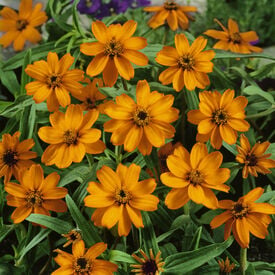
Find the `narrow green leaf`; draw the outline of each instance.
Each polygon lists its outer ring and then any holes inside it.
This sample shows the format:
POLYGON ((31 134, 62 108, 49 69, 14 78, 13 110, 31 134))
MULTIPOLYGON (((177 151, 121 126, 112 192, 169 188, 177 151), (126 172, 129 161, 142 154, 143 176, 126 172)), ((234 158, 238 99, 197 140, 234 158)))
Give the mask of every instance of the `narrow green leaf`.
POLYGON ((21 77, 21 84, 20 95, 24 95, 26 93, 25 90, 25 85, 30 82, 31 79, 32 78, 25 73, 25 69, 30 63, 31 65, 31 56, 32 54, 31 49, 28 49, 26 53, 25 54, 22 68, 21 77))
POLYGON ((245 94, 250 95, 256 95, 262 97, 266 100, 272 104, 274 104, 274 100, 273 96, 269 93, 264 91, 260 88, 255 86, 250 86, 246 87, 243 91, 245 94))
POLYGON ((86 37, 84 31, 82 29, 80 24, 79 23, 78 15, 79 13, 77 9, 77 5, 79 2, 79 0, 75 0, 72 7, 73 23, 75 27, 78 32, 82 37, 86 37))
POLYGON ((88 165, 83 165, 75 167, 70 171, 66 171, 66 173, 64 177, 62 177, 58 185, 58 186, 62 187, 74 181, 83 182, 83 179, 88 172, 89 172, 89 167, 86 166, 88 165))
POLYGON ((4 71, 0 70, 0 75, 2 84, 15 96, 20 90, 20 86, 17 79, 16 75, 14 71, 4 71))
POLYGON ((2 242, 9 233, 13 231, 16 226, 16 224, 11 224, 13 225, 2 225, 0 229, 0 243, 2 242))
POLYGON ((274 57, 259 53, 247 54, 243 54, 233 53, 221 50, 214 49, 216 53, 216 54, 214 58, 215 59, 232 58, 236 59, 237 58, 261 58, 266 59, 275 60, 275 57, 274 57))
POLYGON ((272 71, 275 69, 275 62, 271 62, 273 63, 269 63, 262 66, 257 70, 250 73, 250 76, 254 79, 261 79, 265 77, 272 71))
POLYGON ((136 264, 136 262, 132 256, 122 251, 116 250, 112 250, 109 255, 109 261, 116 262, 120 262, 132 264, 136 264))

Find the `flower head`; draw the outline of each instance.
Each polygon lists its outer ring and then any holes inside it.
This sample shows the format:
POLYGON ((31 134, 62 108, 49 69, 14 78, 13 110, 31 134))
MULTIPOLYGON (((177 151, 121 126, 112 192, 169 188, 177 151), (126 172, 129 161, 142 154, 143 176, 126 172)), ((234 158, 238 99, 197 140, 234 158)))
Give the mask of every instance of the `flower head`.
POLYGON ((166 20, 170 28, 170 29, 175 30, 179 27, 183 29, 187 29, 189 25, 189 19, 193 20, 192 16, 187 13, 192 12, 196 12, 197 8, 193 6, 182 6, 177 4, 176 1, 166 0, 162 6, 153 6, 145 7, 144 10, 148 12, 156 12, 156 14, 149 20, 148 25, 152 28, 154 29, 162 25, 164 25, 166 20))
POLYGON ((47 61, 44 60, 36 61, 32 64, 28 65, 25 70, 26 74, 30 76, 36 80, 29 83, 25 86, 28 95, 33 95, 33 98, 36 103, 40 103, 47 99, 47 106, 49 111, 58 111, 60 104, 63 108, 70 104, 71 100, 69 93, 70 91, 74 97, 80 94, 80 90, 84 87, 79 83, 83 78, 84 72, 78 69, 69 70, 74 61, 74 57, 72 57, 69 53, 65 54, 59 61, 56 52, 49 52, 47 57, 47 61))
POLYGON ((255 31, 250 31, 241 33, 238 26, 237 22, 230 18, 228 21, 228 30, 221 24, 221 22, 216 19, 215 20, 221 27, 224 31, 211 30, 207 30, 204 34, 217 39, 221 40, 215 44, 213 48, 232 51, 230 52, 242 53, 244 54, 254 52, 261 52, 262 50, 261 48, 254 46, 251 42, 257 41, 259 39, 255 31))
POLYGON ((218 201, 214 193, 211 189, 219 190, 224 192, 228 192, 230 188, 224 184, 230 177, 230 170, 226 168, 219 168, 222 163, 223 157, 221 153, 217 151, 209 154, 208 153, 206 145, 201 143, 196 143, 193 147, 190 154, 183 146, 179 146, 174 150, 173 154, 168 156, 167 161, 167 165, 170 171, 162 174, 160 177, 163 184, 173 188, 166 197, 165 202, 169 209, 178 209, 188 202, 190 199, 198 204, 202 204, 209 208, 214 209, 218 207, 218 201))
POLYGON ((86 55, 95 56, 88 66, 86 71, 88 75, 95 76, 103 72, 103 77, 104 83, 108 86, 113 86, 117 80, 119 74, 123 79, 129 80, 134 77, 134 70, 131 62, 137 65, 144 66, 148 64, 148 59, 144 54, 137 51, 147 46, 147 42, 146 39, 141 37, 131 37, 135 32, 137 25, 136 21, 130 20, 122 25, 118 24, 113 24, 108 27, 101 21, 92 22, 92 31, 98 42, 86 43, 81 44, 80 51, 86 55))
POLYGON ((159 275, 161 271, 162 272, 164 271, 163 266, 166 263, 162 261, 161 255, 161 251, 158 251, 156 258, 154 255, 152 249, 149 250, 150 256, 149 258, 141 248, 140 252, 143 257, 144 258, 139 257, 135 254, 132 254, 132 256, 135 260, 139 262, 141 264, 133 264, 130 266, 136 268, 131 271, 137 273, 137 275, 159 275))
POLYGON ((110 102, 105 108, 105 113, 112 118, 112 119, 104 124, 104 130, 108 132, 112 132, 111 141, 114 145, 124 145, 124 149, 130 152, 138 148, 143 155, 149 155, 152 150, 152 146, 156 147, 160 147, 165 144, 165 138, 173 138, 175 131, 174 127, 169 124, 178 119, 178 110, 172 107, 171 107, 175 98, 171 95, 164 95, 156 91, 150 92, 150 88, 146 80, 138 81, 136 92, 137 104, 132 98, 125 94, 116 97, 116 103, 110 102))
POLYGON ((48 165, 55 165, 60 168, 65 168, 71 165, 72 162, 81 162, 85 154, 85 153, 92 154, 97 154, 103 152, 105 148, 105 144, 98 139, 101 137, 101 131, 97 129, 91 128, 97 119, 100 112, 94 109, 83 115, 83 111, 79 105, 69 105, 65 114, 59 111, 50 115, 50 122, 52 126, 41 127, 38 132, 39 137, 45 142, 51 144, 51 145, 47 147, 42 156, 42 162, 48 165))
POLYGON ((80 13, 85 14, 96 14, 101 7, 101 1, 99 0, 80 0, 77 6, 77 10, 78 9, 80 13))
POLYGON ((222 258, 222 260, 218 260, 218 263, 220 267, 220 274, 228 274, 235 268, 235 264, 233 263, 230 264, 230 262, 228 258, 227 256, 225 262, 222 258))
POLYGON ((17 51, 21 51, 24 47, 25 42, 28 41, 35 44, 41 40, 41 35, 36 28, 41 25, 47 21, 47 17, 45 12, 41 11, 42 7, 42 3, 37 3, 33 9, 32 6, 32 0, 21 0, 18 13, 12 9, 8 7, 4 7, 0 12, 3 19, 0 20, 0 32, 6 32, 0 39, 0 43, 4 48, 8 46, 13 43, 13 48, 17 51))
POLYGON ((20 132, 15 132, 12 137, 10 134, 4 134, 0 143, 0 177, 5 176, 4 184, 10 180, 13 174, 17 180, 19 180, 21 172, 25 169, 29 168, 34 162, 29 159, 36 158, 37 154, 36 152, 29 151, 34 145, 33 139, 27 139, 20 142, 19 140, 20 132))
POLYGON ((65 247, 66 247, 75 242, 82 240, 81 231, 78 229, 74 229, 70 230, 67 234, 63 234, 61 235, 67 239, 67 242, 62 246, 65 247))
POLYGON ((10 194, 7 197, 7 205, 17 207, 13 213, 12 212, 11 218, 15 223, 19 223, 26 219, 31 213, 41 214, 50 216, 49 210, 57 212, 67 212, 67 207, 65 202, 60 199, 65 197, 67 193, 67 189, 63 187, 57 187, 58 182, 60 177, 55 171, 49 175, 44 179, 44 175, 43 170, 40 165, 33 164, 29 170, 25 170, 22 174, 20 180, 20 184, 18 184, 11 182, 6 183, 5 188, 6 192, 10 194))
POLYGON ((237 150, 239 154, 236 156, 236 160, 244 165, 242 173, 243 178, 247 178, 249 173, 253 176, 256 177, 258 176, 257 172, 264 174, 268 174, 272 172, 268 169, 271 168, 275 168, 275 161, 271 159, 267 159, 272 155, 270 154, 264 154, 270 145, 271 144, 267 141, 262 143, 257 143, 251 148, 250 144, 246 136, 242 134, 240 138, 240 146, 237 146, 237 150))
POLYGON ((73 243, 72 250, 72 255, 66 252, 59 249, 53 250, 58 253, 58 256, 54 258, 57 264, 61 267, 50 274, 54 275, 64 274, 71 275, 84 275, 88 274, 90 275, 97 274, 108 275, 113 274, 113 272, 117 271, 117 265, 106 260, 96 259, 99 255, 103 253, 107 248, 107 244, 102 243, 104 242, 97 243, 88 249, 85 248, 85 244, 83 240, 73 243))
POLYGON ((227 210, 221 214, 217 216, 212 220, 210 224, 212 229, 216 228, 220 226, 225 222, 224 240, 228 239, 232 230, 235 239, 242 248, 249 248, 250 237, 249 233, 250 233, 259 238, 264 239, 268 234, 267 226, 271 222, 271 218, 267 214, 275 214, 275 206, 267 203, 256 203, 255 201, 259 199, 264 192, 263 188, 258 187, 250 191, 249 193, 242 197, 236 202, 229 200, 225 200, 219 201, 219 208, 227 210))
POLYGON ((96 208, 92 216, 95 226, 104 226, 108 228, 111 228, 118 223, 118 234, 121 236, 126 236, 129 234, 132 222, 137 228, 144 227, 140 210, 147 211, 156 211, 159 200, 156 196, 150 194, 154 191, 156 184, 155 180, 151 178, 138 182, 141 167, 131 163, 129 167, 119 164, 115 172, 111 168, 104 166, 99 170, 97 172, 97 177, 101 183, 90 182, 87 190, 91 194, 84 199, 85 206, 96 208))
POLYGON ((222 95, 217 91, 212 92, 208 91, 201 92, 199 95, 200 101, 199 106, 199 110, 190 110, 187 115, 189 122, 198 125, 198 131, 197 140, 204 142, 210 138, 211 144, 214 148, 219 149, 221 146, 223 140, 229 144, 235 144, 237 140, 237 131, 243 132, 248 131, 250 125, 245 119, 245 108, 248 102, 248 100, 243 96, 239 96, 234 99, 234 90, 227 89, 222 95))
POLYGON ((206 46, 207 40, 202 37, 198 37, 190 47, 188 40, 184 34, 175 34, 175 44, 176 48, 169 46, 164 46, 162 50, 157 53, 156 61, 160 64, 166 66, 170 67, 164 71, 159 75, 159 79, 163 85, 167 85, 173 82, 173 88, 178 92, 183 89, 184 85, 189 90, 193 90, 197 87, 202 89, 211 83, 210 82, 207 73, 212 72, 213 68, 213 64, 210 60, 214 59, 215 53, 211 50, 202 51, 206 46))

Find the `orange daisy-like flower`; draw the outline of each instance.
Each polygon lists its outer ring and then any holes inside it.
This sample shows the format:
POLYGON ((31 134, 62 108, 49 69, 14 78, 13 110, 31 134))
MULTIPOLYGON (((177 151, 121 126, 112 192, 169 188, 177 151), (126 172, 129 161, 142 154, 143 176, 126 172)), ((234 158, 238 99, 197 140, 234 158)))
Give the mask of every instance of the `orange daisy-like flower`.
POLYGON ((105 144, 99 139, 101 136, 101 131, 97 129, 91 129, 92 126, 98 118, 99 112, 94 109, 83 115, 83 111, 79 105, 69 105, 65 114, 59 111, 50 115, 50 122, 52 126, 41 127, 38 132, 39 137, 45 142, 51 144, 51 145, 47 147, 42 156, 42 162, 48 165, 55 165, 60 168, 65 168, 71 165, 72 162, 81 162, 85 154, 85 153, 92 154, 97 154, 103 152, 105 149, 105 144))
POLYGON ((134 77, 134 70, 131 62, 137 65, 144 66, 148 64, 148 58, 142 53, 137 51, 147 46, 147 42, 145 38, 139 37, 131 37, 135 32, 137 25, 136 21, 130 20, 122 25, 118 24, 113 24, 108 27, 101 21, 92 22, 92 31, 98 42, 84 43, 80 45, 80 51, 86 55, 95 56, 88 66, 86 73, 91 76, 95 76, 103 72, 103 79, 105 84, 110 87, 114 85, 118 77, 118 73, 123 79, 129 80, 134 77))
POLYGON ((88 249, 85 248, 85 244, 83 240, 73 243, 72 250, 72 255, 66 252, 59 249, 53 250, 59 254, 54 259, 59 266, 60 264, 60 268, 54 271, 51 275, 91 275, 96 274, 107 275, 111 275, 118 269, 117 265, 106 260, 96 259, 99 255, 103 253, 107 248, 107 244, 102 243, 104 242, 97 243, 88 249))
POLYGON ((198 125, 198 131, 197 140, 203 142, 207 141, 210 137, 211 144, 215 149, 220 149, 223 140, 229 144, 235 144, 237 139, 237 131, 243 132, 248 131, 250 125, 245 119, 245 108, 248 102, 248 100, 243 96, 239 96, 234 99, 235 91, 228 89, 222 95, 217 91, 212 92, 206 91, 199 93, 200 102, 199 105, 199 110, 190 110, 187 115, 189 122, 198 125))
POLYGON ((74 229, 70 230, 67 234, 63 234, 61 235, 67 239, 67 242, 62 246, 65 247, 66 247, 73 243, 77 242, 78 241, 82 240, 81 231, 77 229, 74 229))
POLYGON ((165 144, 165 139, 174 137, 175 129, 170 123, 171 123, 178 119, 178 110, 172 107, 174 99, 173 95, 165 95, 154 91, 150 94, 150 87, 146 80, 138 81, 136 91, 137 104, 132 98, 125 94, 116 97, 116 105, 114 102, 110 102, 105 108, 105 113, 113 119, 104 124, 104 130, 108 132, 112 132, 111 141, 114 145, 124 145, 124 149, 130 152, 134 150, 138 147, 139 151, 144 155, 149 155, 152 150, 152 146, 156 147, 160 147, 165 144))
POLYGON ((13 174, 17 180, 19 180, 21 172, 26 169, 30 167, 34 162, 30 160, 37 157, 37 152, 28 151, 35 145, 33 139, 27 139, 21 142, 19 140, 20 132, 15 132, 12 137, 10 134, 4 134, 0 143, 0 177, 5 176, 4 183, 7 183, 10 179, 13 174))
POLYGON ((26 219, 31 213, 42 214, 50 216, 49 210, 57 212, 67 212, 67 207, 65 202, 60 199, 65 197, 68 192, 66 188, 62 187, 57 187, 58 182, 60 177, 55 171, 49 175, 44 179, 44 175, 43 170, 40 165, 33 164, 29 169, 24 171, 20 179, 20 184, 9 182, 5 185, 5 189, 8 194, 7 197, 7 204, 10 206, 17 207, 13 213, 12 212, 11 218, 15 223, 19 223, 26 219))
POLYGON ((119 164, 115 172, 110 168, 104 165, 101 169, 97 171, 97 176, 100 182, 101 183, 90 182, 87 191, 91 194, 84 199, 85 206, 96 208, 92 216, 95 226, 104 226, 108 228, 111 228, 118 223, 118 234, 121 236, 126 236, 129 234, 132 222, 137 228, 144 227, 141 214, 141 210, 148 211, 156 211, 159 199, 151 193, 155 190, 156 184, 155 180, 152 178, 138 182, 141 167, 131 163, 129 167, 119 164))
POLYGON ((132 254, 132 256, 135 260, 139 262, 141 264, 133 264, 130 266, 136 268, 131 271, 137 273, 137 275, 158 275, 162 272, 164 271, 163 266, 166 263, 162 261, 161 255, 161 251, 158 251, 157 255, 155 257, 151 248, 149 251, 150 255, 150 257, 149 258, 141 248, 140 252, 143 257, 144 258, 138 257, 136 254, 132 254))
POLYGON ((264 154, 270 145, 271 144, 267 141, 262 143, 257 143, 251 148, 250 144, 247 138, 247 137, 242 134, 240 138, 240 146, 237 146, 237 151, 240 153, 236 156, 236 160, 241 163, 245 165, 244 166, 242 173, 243 178, 247 178, 249 172, 252 176, 256 177, 258 176, 257 172, 264 174, 268 174, 272 172, 268 169, 271 168, 275 168, 275 161, 271 159, 267 159, 272 155, 270 154, 264 154))
POLYGON ((226 168, 219 168, 222 163, 223 157, 221 153, 217 151, 209 154, 208 153, 206 145, 201 143, 197 143, 192 147, 191 154, 182 146, 180 146, 175 149, 173 154, 168 156, 167 161, 167 165, 170 171, 165 173, 161 174, 161 181, 166 185, 173 188, 166 197, 165 202, 169 209, 178 209, 187 203, 190 199, 198 204, 202 204, 209 208, 214 209, 218 207, 218 201, 212 189, 228 192, 230 187, 224 184, 230 177, 230 170, 226 168))
POLYGON ((153 6, 145 7, 144 10, 148 12, 156 12, 156 14, 149 20, 148 24, 150 27, 154 29, 162 25, 164 25, 166 20, 170 28, 170 29, 174 30, 178 29, 179 25, 181 29, 187 29, 189 25, 189 19, 194 20, 192 16, 187 13, 192 12, 196 12, 197 8, 193 6, 182 6, 177 4, 176 1, 165 1, 163 5, 161 6, 153 6))
POLYGON ((221 40, 212 47, 217 49, 228 50, 232 52, 238 53, 242 53, 244 54, 254 52, 262 52, 261 48, 253 46, 251 42, 255 42, 259 40, 259 39, 255 31, 251 31, 240 33, 238 25, 234 20, 228 18, 228 30, 223 26, 219 20, 215 19, 215 20, 221 27, 224 31, 211 30, 207 30, 204 34, 217 39, 221 40))
POLYGON ((225 262, 222 258, 222 260, 218 260, 218 263, 220 267, 220 273, 223 274, 230 274, 231 271, 235 268, 235 264, 234 263, 230 263, 229 259, 227 256, 225 262))
POLYGON ((75 98, 80 99, 78 100, 82 101, 81 108, 82 106, 83 111, 88 111, 93 109, 97 109, 100 113, 104 113, 104 107, 106 103, 103 103, 103 100, 107 97, 99 91, 97 87, 103 87, 103 83, 102 79, 94 78, 92 82, 87 78, 85 81, 88 84, 81 90, 81 94, 77 95, 75 95, 75 98))
POLYGON ((8 7, 4 7, 0 12, 3 19, 0 20, 0 32, 7 32, 0 39, 0 44, 5 48, 13 43, 13 48, 17 51, 21 51, 24 47, 26 40, 34 44, 38 43, 41 39, 41 35, 36 28, 46 22, 48 18, 45 12, 40 10, 42 9, 42 3, 37 3, 33 10, 32 5, 32 0, 21 0, 19 8, 19 13, 8 7))
POLYGON ((220 226, 225 222, 224 240, 228 239, 232 230, 235 239, 239 244, 242 248, 249 248, 250 237, 249 233, 252 233, 256 237, 264 239, 268 234, 268 229, 267 231, 268 224, 272 221, 268 214, 275 214, 275 206, 267 203, 255 203, 255 201, 259 199, 264 192, 263 188, 258 187, 250 191, 249 193, 242 197, 236 202, 229 200, 225 200, 219 201, 219 208, 227 210, 221 214, 217 216, 212 220, 210 224, 212 229, 216 228, 220 226))
POLYGON ((210 82, 207 73, 212 72, 213 68, 213 64, 210 60, 214 58, 215 54, 213 50, 207 50, 203 52, 202 51, 206 46, 208 40, 201 37, 196 38, 190 47, 188 40, 184 34, 175 34, 175 48, 168 46, 164 46, 162 50, 157 53, 156 61, 160 64, 166 66, 170 67, 164 71, 159 75, 159 79, 163 85, 167 85, 173 82, 173 88, 178 92, 183 89, 184 85, 190 91, 195 89, 195 87, 202 89, 211 83, 210 82))
POLYGON ((30 76, 36 80, 27 84, 25 87, 28 95, 33 95, 33 98, 36 103, 40 103, 47 99, 47 106, 49 111, 57 111, 60 105, 63 107, 65 107, 71 103, 71 99, 69 93, 70 91, 74 97, 78 95, 83 87, 78 81, 82 81, 84 73, 82 70, 76 69, 69 70, 74 61, 74 57, 72 57, 69 53, 65 54, 59 61, 57 53, 53 52, 49 52, 47 57, 47 61, 44 60, 36 61, 32 64, 28 65, 25 70, 26 74, 30 76))

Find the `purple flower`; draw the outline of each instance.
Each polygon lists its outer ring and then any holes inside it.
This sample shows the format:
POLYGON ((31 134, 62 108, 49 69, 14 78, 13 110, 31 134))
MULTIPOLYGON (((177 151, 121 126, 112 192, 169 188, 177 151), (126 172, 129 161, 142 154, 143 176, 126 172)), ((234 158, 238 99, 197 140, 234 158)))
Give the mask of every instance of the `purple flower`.
POLYGON ((131 7, 134 8, 145 6, 149 6, 151 3, 151 1, 149 0, 132 0, 132 2, 131 7))
POLYGON ((100 18, 102 18, 106 16, 110 16, 114 14, 124 13, 131 5, 131 0, 130 1, 120 0, 113 0, 106 4, 102 4, 100 11, 100 12, 97 17, 100 18))
POLYGON ((255 45, 259 43, 259 39, 257 40, 248 42, 252 45, 255 45))
POLYGON ((101 1, 99 0, 80 0, 80 1, 77 6, 77 9, 81 12, 79 13, 86 14, 95 14, 97 12, 101 5, 101 1))

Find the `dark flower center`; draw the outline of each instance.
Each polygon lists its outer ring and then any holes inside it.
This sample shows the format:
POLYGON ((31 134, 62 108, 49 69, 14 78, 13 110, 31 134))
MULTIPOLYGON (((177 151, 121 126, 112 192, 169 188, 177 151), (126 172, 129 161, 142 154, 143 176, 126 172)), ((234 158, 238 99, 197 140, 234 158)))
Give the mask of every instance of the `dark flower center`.
POLYGON ((223 125, 227 124, 228 115, 227 112, 222 109, 220 109, 216 110, 216 111, 212 113, 212 122, 219 126, 219 125, 223 125))
POLYGON ((164 3, 164 7, 165 9, 170 11, 171 10, 177 10, 178 6, 177 5, 175 2, 176 1, 167 1, 164 3))
POLYGON ((114 37, 105 45, 105 52, 104 50, 105 55, 110 55, 108 56, 112 57, 122 54, 124 51, 123 45, 118 41, 116 41, 114 37))
POLYGON ((246 155, 246 158, 245 162, 247 166, 256 166, 257 164, 257 158, 254 154, 250 154, 250 153, 246 155))
POLYGON ((10 167, 15 165, 16 164, 18 160, 17 155, 18 155, 17 152, 11 150, 7 150, 3 155, 3 159, 4 163, 10 167))
POLYGON ((65 130, 63 137, 64 137, 64 141, 67 145, 76 144, 77 142, 77 140, 78 136, 76 132, 71 130, 67 130, 66 132, 65 130))
POLYGON ((235 202, 231 210, 232 215, 236 218, 236 219, 241 218, 246 216, 248 212, 248 206, 245 204, 241 202, 235 202))
POLYGON ((143 262, 142 269, 144 274, 147 275, 155 275, 156 271, 158 271, 158 268, 156 262, 153 260, 149 260, 144 263, 143 262))
POLYGON ((77 275, 84 274, 89 274, 91 273, 87 273, 91 271, 92 266, 90 262, 84 257, 80 257, 78 258, 77 258, 74 264, 73 269, 74 267, 74 271, 75 273, 73 274, 79 274, 77 275))
POLYGON ((187 174, 187 176, 186 180, 188 181, 195 186, 201 184, 204 180, 203 181, 203 176, 200 171, 196 170, 192 170, 191 172, 187 174))
POLYGON ((150 121, 150 117, 146 109, 142 107, 138 107, 135 112, 133 118, 135 123, 139 126, 144 126, 148 125, 150 121))
POLYGON ((182 68, 184 70, 192 70, 194 65, 195 65, 195 61, 192 56, 188 55, 183 55, 185 56, 181 56, 178 61, 178 66, 182 68))
POLYGON ((26 20, 17 20, 16 23, 16 28, 18 31, 22 31, 23 30, 27 27, 28 23, 26 20))
POLYGON ((96 108, 96 104, 95 103, 92 99, 88 98, 86 100, 86 107, 87 105, 86 109, 92 109, 96 108))
POLYGON ((229 41, 233 42, 235 44, 240 44, 242 39, 241 38, 240 34, 237 32, 233 33, 229 38, 229 41))
POLYGON ((125 204, 126 204, 130 201, 132 196, 127 190, 123 189, 118 189, 115 194, 115 200, 118 205, 125 204))
POLYGON ((59 87, 62 82, 61 76, 59 75, 53 75, 49 76, 47 80, 47 85, 48 83, 49 88, 56 89, 54 88, 59 87))
POLYGON ((42 205, 43 201, 43 199, 41 191, 37 190, 31 190, 26 193, 25 201, 26 199, 27 203, 27 206, 30 207, 38 206, 40 207, 42 205))

